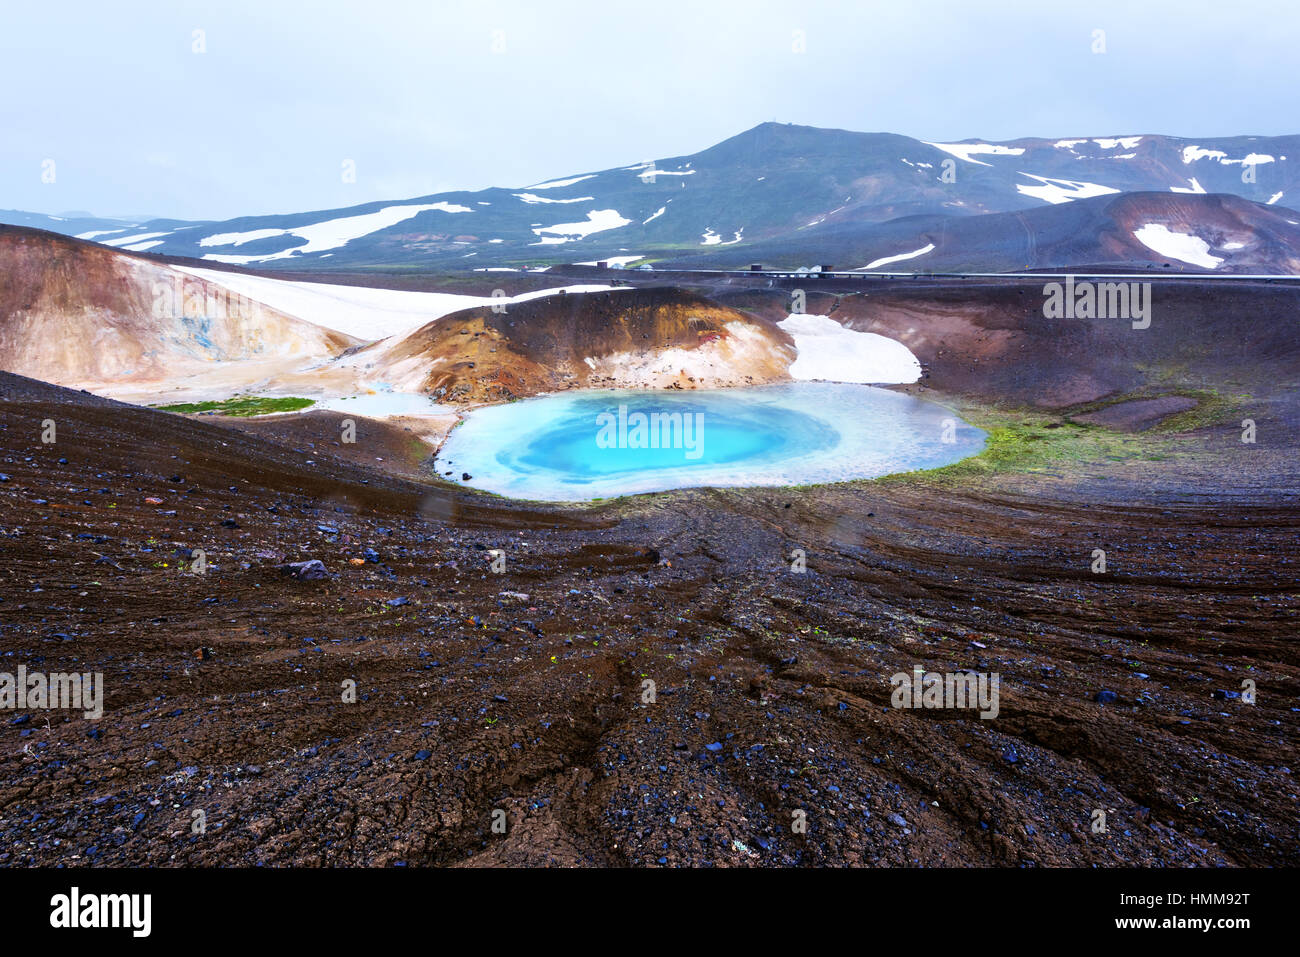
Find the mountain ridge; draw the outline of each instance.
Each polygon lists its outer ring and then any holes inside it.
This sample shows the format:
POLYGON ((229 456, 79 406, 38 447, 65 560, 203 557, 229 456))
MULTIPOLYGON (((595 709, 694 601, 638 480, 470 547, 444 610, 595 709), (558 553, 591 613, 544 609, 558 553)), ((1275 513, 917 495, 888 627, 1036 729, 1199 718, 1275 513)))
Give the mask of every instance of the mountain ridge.
POLYGON ((51 217, 0 210, 0 221, 48 229, 127 250, 265 268, 321 269, 414 265, 463 270, 616 259, 674 259, 733 245, 738 250, 781 238, 813 236, 848 223, 888 223, 912 216, 967 217, 1047 208, 1096 197, 1138 192, 1196 195, 1223 193, 1266 206, 1300 198, 1300 135, 1187 138, 1160 134, 1052 139, 926 141, 891 133, 868 133, 767 122, 697 152, 562 177, 522 187, 451 191, 399 200, 379 200, 331 209, 208 221, 152 220, 143 224, 51 217))

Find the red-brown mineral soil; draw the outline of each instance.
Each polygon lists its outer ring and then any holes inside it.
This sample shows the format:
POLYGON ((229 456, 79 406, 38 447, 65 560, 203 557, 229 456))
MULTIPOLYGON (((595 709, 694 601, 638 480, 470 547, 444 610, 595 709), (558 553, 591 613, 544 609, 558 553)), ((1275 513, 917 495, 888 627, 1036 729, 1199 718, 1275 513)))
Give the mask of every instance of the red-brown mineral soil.
POLYGON ((569 388, 723 388, 783 381, 796 354, 790 336, 773 323, 669 286, 550 296, 501 307, 479 307, 451 313, 410 332, 359 350, 352 361, 371 376, 403 385, 407 391, 428 392, 438 400, 465 403, 496 402, 569 388))
POLYGON ((800 489, 684 491, 580 507, 519 504, 438 484, 404 431, 362 422, 357 446, 338 446, 337 415, 248 423, 167 415, 0 374, 0 668, 104 673, 104 717, 30 709, 5 713, 0 728, 0 863, 8 865, 1174 865, 1297 865, 1298 569, 1295 404, 1280 397, 1262 406, 1259 443, 1243 445, 1234 426, 1194 425, 1151 446, 1146 432, 1066 462, 800 489), (892 708, 890 676, 914 668, 1000 674, 999 715, 892 708), (329 578, 299 582, 278 567, 315 558, 329 578), (57 423, 57 442, 41 443, 43 420, 57 423), (194 548, 206 552, 206 574, 191 572, 194 548), (1108 554, 1105 574, 1091 571, 1095 548, 1108 554), (806 551, 806 573, 792 571, 793 550, 806 551))

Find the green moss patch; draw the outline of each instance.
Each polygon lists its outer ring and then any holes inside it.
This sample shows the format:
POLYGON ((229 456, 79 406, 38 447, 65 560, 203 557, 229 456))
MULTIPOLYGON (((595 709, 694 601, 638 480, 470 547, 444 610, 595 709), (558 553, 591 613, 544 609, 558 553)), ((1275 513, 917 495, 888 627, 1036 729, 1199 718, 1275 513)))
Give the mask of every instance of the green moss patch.
POLYGON ((314 404, 314 399, 295 397, 241 396, 223 400, 153 406, 163 411, 188 414, 211 412, 234 417, 245 417, 296 411, 306 408, 314 404))

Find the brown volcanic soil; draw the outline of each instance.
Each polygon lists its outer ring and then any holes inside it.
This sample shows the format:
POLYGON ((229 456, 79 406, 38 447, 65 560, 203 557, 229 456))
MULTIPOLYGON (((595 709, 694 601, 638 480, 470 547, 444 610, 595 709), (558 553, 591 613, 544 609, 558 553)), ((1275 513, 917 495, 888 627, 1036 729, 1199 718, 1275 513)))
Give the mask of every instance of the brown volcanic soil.
POLYGON ((1127 319, 1045 319, 1043 285, 1057 280, 1048 276, 1041 280, 889 281, 773 280, 771 289, 744 282, 699 287, 718 302, 777 321, 788 315, 793 289, 805 290, 807 313, 827 315, 857 331, 878 333, 906 343, 927 370, 923 381, 948 393, 1006 406, 1057 409, 1163 386, 1261 393, 1300 386, 1300 324, 1296 320, 1296 283, 1242 280, 1219 282, 1188 279, 1151 281, 1151 326, 1135 330, 1127 319))
MULTIPOLYGON (((7 864, 493 864, 1294 865, 1300 862, 1296 735, 1298 730, 1296 429, 1262 427, 1260 445, 1242 445, 1231 427, 1168 437, 1169 455, 1153 455, 1143 436, 1068 466, 966 473, 794 490, 689 491, 578 509, 520 505, 398 475, 363 456, 398 457, 409 436, 359 429, 359 448, 334 448, 338 422, 246 425, 164 415, 0 374, 0 641, 5 668, 104 671, 107 712, 97 724, 59 712, 18 712, 0 726, 0 862, 7 864), (913 666, 1000 672, 1001 714, 986 722, 966 712, 892 710, 888 677, 913 666), (322 559, 331 578, 299 583, 275 571, 282 560, 322 559), (178 572, 177 548, 205 548, 211 566, 205 576, 178 572), (1247 676, 1259 684, 1257 705, 1228 697, 1247 676), (1108 551, 1108 574, 1089 573, 1093 548, 1108 551), (57 420, 58 444, 39 443, 44 418, 57 420), (791 549, 807 550, 807 574, 789 571, 791 549), (1109 833, 1089 832, 1093 809, 1107 810, 1109 833), (506 573, 491 574, 489 548, 506 553, 506 573), (505 811, 508 832, 492 834, 493 810, 505 811), (346 679, 357 681, 356 704, 339 699, 346 679), (806 812, 807 834, 791 832, 793 812, 806 812), (206 834, 190 833, 195 810, 206 814, 206 834), (641 699, 645 679, 658 686, 654 703, 641 699)), ((1295 401, 1282 397, 1274 422, 1296 424, 1295 401)))
POLYGON ((651 287, 609 292, 552 295, 509 305, 500 314, 485 306, 446 315, 403 337, 378 343, 357 352, 355 361, 376 376, 403 383, 407 391, 427 391, 440 401, 464 403, 495 402, 568 388, 716 388, 761 384, 784 379, 795 354, 792 339, 772 322, 673 287, 651 287))

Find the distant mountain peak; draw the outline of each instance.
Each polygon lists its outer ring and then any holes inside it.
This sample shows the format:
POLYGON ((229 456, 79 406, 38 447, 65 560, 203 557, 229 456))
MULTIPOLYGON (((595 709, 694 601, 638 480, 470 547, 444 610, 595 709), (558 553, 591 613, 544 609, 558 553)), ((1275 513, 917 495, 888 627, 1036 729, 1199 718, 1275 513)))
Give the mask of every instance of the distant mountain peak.
MULTIPOLYGON (((0 221, 69 234, 132 252, 171 255, 255 267, 326 270, 395 265, 452 270, 525 267, 561 262, 606 261, 634 264, 641 260, 775 248, 813 250, 835 230, 923 217, 959 218, 1036 210, 1098 196, 1148 191, 1182 194, 1228 193, 1268 206, 1300 202, 1300 136, 1189 138, 1142 134, 991 141, 977 138, 921 140, 892 133, 829 129, 766 120, 694 154, 560 176, 525 187, 446 192, 423 197, 286 215, 248 216, 214 223, 0 213, 0 221)), ((833 245, 816 254, 816 261, 836 258, 833 245)))

